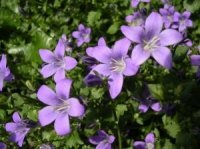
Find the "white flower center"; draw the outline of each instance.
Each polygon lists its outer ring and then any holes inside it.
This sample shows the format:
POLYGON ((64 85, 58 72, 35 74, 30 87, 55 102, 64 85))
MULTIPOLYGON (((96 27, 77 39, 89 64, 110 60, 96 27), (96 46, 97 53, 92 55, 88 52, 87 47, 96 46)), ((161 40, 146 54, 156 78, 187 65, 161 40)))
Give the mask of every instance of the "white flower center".
POLYGON ((110 63, 111 69, 111 71, 116 72, 123 72, 126 67, 126 63, 124 61, 123 56, 122 58, 118 60, 114 59, 111 60, 111 65, 110 63))
POLYGON ((70 108, 70 104, 66 101, 63 101, 63 103, 57 106, 55 106, 55 110, 59 112, 59 113, 63 113, 67 112, 70 108))
POLYGON ((146 148, 144 149, 154 149, 154 144, 152 143, 146 143, 146 148))
POLYGON ((149 51, 150 51, 154 50, 157 46, 159 40, 160 40, 158 36, 154 36, 150 41, 145 41, 144 39, 144 50, 149 51))
POLYGON ((56 67, 60 67, 64 68, 65 66, 65 62, 62 58, 61 60, 58 60, 52 64, 56 67))

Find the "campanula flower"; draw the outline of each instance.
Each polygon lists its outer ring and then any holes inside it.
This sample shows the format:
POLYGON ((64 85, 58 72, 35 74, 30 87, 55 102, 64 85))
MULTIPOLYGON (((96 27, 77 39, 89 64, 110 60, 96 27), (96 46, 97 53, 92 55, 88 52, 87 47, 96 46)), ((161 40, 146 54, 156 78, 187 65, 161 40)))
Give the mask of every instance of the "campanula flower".
POLYGON ((135 141, 134 144, 134 148, 137 149, 154 149, 155 148, 154 145, 155 141, 155 137, 153 133, 151 133, 147 134, 147 136, 145 137, 145 141, 135 141))
POLYGON ((6 144, 2 142, 0 142, 0 149, 6 149, 6 144))
POLYGON ((18 112, 15 112, 12 116, 14 122, 10 122, 5 125, 6 131, 9 131, 7 132, 11 133, 10 139, 13 143, 14 142, 18 143, 18 146, 22 147, 24 140, 25 136, 26 136, 30 129, 31 128, 35 127, 36 125, 36 123, 28 120, 22 120, 18 112))
POLYGON ((132 0, 131 3, 132 8, 133 7, 137 7, 140 2, 144 2, 149 3, 151 1, 149 0, 132 0))
POLYGON ((174 6, 166 5, 163 6, 165 7, 160 9, 160 13, 162 17, 164 24, 165 28, 170 28, 170 27, 174 22, 174 18, 175 10, 174 6))
POLYGON ((145 21, 145 17, 144 16, 141 12, 137 11, 139 12, 135 12, 131 15, 128 15, 126 18, 126 22, 127 22, 129 26, 134 26, 132 27, 137 26, 143 26, 145 21))
POLYGON ((2 54, 1 56, 0 67, 0 91, 2 91, 4 85, 4 81, 11 81, 13 79, 13 75, 11 74, 10 69, 6 66, 7 64, 7 60, 6 55, 2 54))
POLYGON ((191 12, 187 11, 183 12, 182 14, 178 12, 175 12, 174 16, 174 20, 175 24, 174 23, 173 28, 179 28, 177 29, 181 32, 185 31, 188 27, 192 27, 193 25, 193 24, 192 20, 189 19, 191 15, 191 12))
POLYGON ((37 93, 37 96, 40 101, 47 105, 47 106, 40 110, 39 113, 39 122, 40 122, 42 126, 44 126, 48 125, 54 121, 54 126, 55 130, 58 135, 64 135, 69 134, 71 130, 70 127, 69 116, 74 117, 79 117, 83 115, 85 110, 84 106, 81 104, 77 98, 71 97, 69 95, 72 82, 71 80, 66 79, 57 83, 55 88, 56 92, 55 92, 47 86, 46 85, 42 85, 39 89, 37 93))
POLYGON ((161 15, 155 12, 152 12, 147 18, 145 22, 145 27, 143 28, 139 26, 135 27, 122 26, 121 29, 122 33, 129 39, 137 44, 134 48, 132 52, 132 56, 131 56, 134 63, 138 65, 142 64, 148 59, 149 59, 151 55, 158 63, 164 67, 169 68, 173 67, 172 66, 172 55, 170 49, 165 46, 167 46, 179 43, 182 39, 182 34, 177 31, 173 29, 166 29, 162 31, 163 25, 163 23, 161 15))
POLYGON ((141 99, 140 102, 141 102, 138 108, 140 111, 140 112, 145 113, 147 112, 150 107, 153 111, 154 111, 158 112, 162 110, 161 104, 155 100, 154 100, 150 98, 145 98, 147 99, 141 99))
POLYGON ((93 136, 89 138, 89 142, 92 144, 97 145, 96 148, 97 149, 111 149, 111 144, 114 142, 115 138, 113 135, 108 135, 105 131, 101 130, 99 130, 97 135, 95 136, 93 136))
POLYGON ((197 77, 200 77, 200 55, 191 55, 190 60, 191 60, 191 64, 194 66, 198 66, 197 77))
POLYGON ((90 40, 91 28, 87 28, 82 24, 81 23, 78 27, 78 31, 74 31, 72 34, 73 37, 76 38, 77 46, 80 47, 83 43, 87 43, 90 42, 91 38, 90 40))
POLYGON ((40 71, 44 78, 47 78, 53 75, 54 75, 54 79, 56 83, 57 82, 65 78, 65 71, 68 71, 74 68, 77 64, 77 60, 69 56, 65 56, 65 52, 66 48, 64 43, 63 42, 62 38, 60 38, 54 52, 51 51, 46 49, 40 49, 39 52, 41 59, 46 63, 42 68, 40 71))
POLYGON ((95 47, 90 50, 87 50, 87 54, 92 57, 93 57, 101 63, 97 65, 91 70, 95 72, 96 72, 105 77, 108 77, 109 91, 112 99, 116 98, 118 96, 122 89, 123 83, 123 77, 126 76, 132 76, 136 74, 138 70, 138 66, 134 64, 132 60, 128 57, 127 53, 131 43, 128 39, 125 38, 120 40, 116 41, 112 49, 106 46, 99 46, 95 47))
POLYGON ((101 85, 102 83, 102 79, 98 76, 94 74, 89 74, 84 78, 84 82, 86 86, 92 86, 101 85))

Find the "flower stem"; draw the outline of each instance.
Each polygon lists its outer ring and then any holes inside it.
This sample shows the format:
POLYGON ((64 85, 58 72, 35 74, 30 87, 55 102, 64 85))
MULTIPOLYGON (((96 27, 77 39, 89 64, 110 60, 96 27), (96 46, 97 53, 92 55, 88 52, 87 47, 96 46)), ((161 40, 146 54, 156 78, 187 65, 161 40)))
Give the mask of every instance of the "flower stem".
POLYGON ((113 111, 115 119, 115 121, 117 124, 117 133, 118 141, 118 145, 119 149, 122 149, 122 145, 121 136, 119 124, 119 120, 115 111, 114 109, 113 111))

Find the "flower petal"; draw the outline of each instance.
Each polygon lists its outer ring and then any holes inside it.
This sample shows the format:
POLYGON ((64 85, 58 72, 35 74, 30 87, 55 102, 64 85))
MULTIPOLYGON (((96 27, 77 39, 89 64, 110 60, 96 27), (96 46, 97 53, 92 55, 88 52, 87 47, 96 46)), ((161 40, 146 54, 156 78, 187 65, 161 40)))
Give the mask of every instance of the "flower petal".
POLYGON ((104 63, 108 63, 110 61, 111 55, 111 49, 106 46, 98 46, 93 48, 89 50, 87 50, 88 57, 89 56, 90 56, 94 58, 100 62, 104 63))
POLYGON ((39 54, 42 60, 47 63, 51 63, 55 61, 56 59, 54 53, 47 49, 40 49, 39 52, 39 54))
POLYGON ((144 50, 142 46, 143 45, 137 44, 139 45, 136 45, 132 52, 131 59, 134 61, 132 62, 136 64, 134 65, 140 65, 144 63, 150 56, 151 55, 150 52, 144 50))
POLYGON ((196 66, 200 66, 200 55, 191 55, 190 59, 191 57, 191 64, 196 66))
POLYGON ((181 33, 175 30, 171 29, 167 29, 163 31, 162 31, 159 37, 160 37, 160 43, 162 46, 166 46, 175 44, 179 42, 183 39, 183 37, 181 33))
POLYGON ((132 41, 137 43, 141 43, 144 41, 142 41, 144 37, 144 32, 143 28, 139 26, 135 27, 125 26, 121 26, 121 30, 122 32, 126 37, 127 38, 132 41))
POLYGON ((145 24, 145 29, 148 35, 148 33, 151 33, 153 35, 157 35, 161 32, 163 25, 163 23, 161 15, 155 12, 152 12, 147 18, 145 24))
POLYGON ((151 105, 151 109, 157 112, 161 111, 162 108, 160 103, 158 102, 155 103, 151 105))
POLYGON ((77 63, 76 59, 75 59, 71 57, 67 56, 63 59, 65 59, 65 69, 68 71, 76 67, 77 63))
POLYGON ((149 108, 150 107, 145 104, 140 104, 138 108, 140 112, 145 113, 148 111, 149 108))
POLYGON ((137 7, 137 5, 138 5, 140 1, 138 0, 132 0, 131 3, 132 8, 133 7, 137 7))
POLYGON ((18 112, 15 112, 12 116, 13 121, 16 123, 21 121, 21 118, 18 112))
POLYGON ((72 82, 72 80, 68 79, 64 79, 66 80, 63 80, 57 83, 56 86, 56 93, 59 98, 63 100, 65 100, 69 98, 70 90, 72 82))
POLYGON ((111 144, 107 143, 109 142, 103 141, 101 142, 97 145, 95 149, 111 149, 111 144))
POLYGON ((126 56, 128 52, 128 50, 131 44, 130 40, 126 39, 128 38, 123 38, 123 39, 116 41, 113 48, 113 53, 117 55, 124 56, 126 56))
POLYGON ((136 74, 138 70, 139 67, 136 65, 135 64, 132 59, 128 58, 125 60, 126 66, 126 67, 123 73, 125 76, 131 76, 136 74))
POLYGON ((81 104, 80 103, 78 99, 74 98, 71 98, 66 101, 69 103, 70 107, 69 111, 68 109, 68 113, 70 116, 77 117, 82 116, 84 114, 85 110, 84 106, 81 104))
POLYGON ((155 138, 153 133, 148 133, 146 137, 145 138, 145 142, 148 143, 154 143, 155 142, 155 138))
POLYGON ((109 76, 111 72, 109 66, 106 64, 99 64, 95 66, 92 70, 94 72, 95 71, 104 76, 109 76))
POLYGON ((170 49, 169 49, 165 47, 159 47, 153 51, 152 54, 153 58, 161 65, 166 68, 170 69, 172 66, 172 55, 170 49))
POLYGON ((18 129, 18 125, 16 123, 10 122, 11 123, 6 123, 5 127, 6 131, 10 132, 14 132, 18 129))
POLYGON ((40 71, 40 73, 44 76, 42 77, 47 78, 53 75, 59 68, 60 67, 58 67, 53 64, 48 64, 44 66, 43 67, 40 71))
POLYGON ((62 69, 60 69, 55 73, 54 77, 54 81, 57 82, 61 81, 61 80, 65 79, 65 70, 61 68, 62 69))
POLYGON ((122 89, 123 83, 123 75, 119 73, 113 73, 109 78, 108 82, 109 86, 109 91, 112 99, 115 99, 120 93, 122 89))
POLYGON ((60 58, 64 57, 65 51, 65 46, 62 40, 62 38, 60 38, 57 44, 54 52, 56 56, 60 58))
POLYGON ((0 91, 2 91, 4 83, 4 78, 2 77, 0 77, 0 91))
POLYGON ((98 46, 106 46, 106 42, 104 38, 102 37, 100 38, 99 38, 98 42, 98 46))
POLYGON ((71 132, 69 120, 69 116, 66 114, 63 114, 59 115, 59 117, 57 117, 54 124, 54 128, 57 134, 60 135, 65 135, 70 133, 71 132))
POLYGON ((48 105, 53 105, 51 106, 56 105, 57 105, 61 102, 57 97, 54 91, 47 86, 46 85, 42 85, 39 89, 37 93, 37 96, 40 101, 48 105))
POLYGON ((79 31, 75 31, 72 33, 72 37, 76 38, 80 38, 81 36, 80 32, 79 31))
POLYGON ((0 64, 0 69, 2 70, 6 70, 7 60, 6 55, 4 54, 2 54, 0 64))
POLYGON ((39 111, 39 113, 38 118, 41 125, 41 126, 45 126, 53 122, 56 118, 58 114, 55 110, 56 109, 52 106, 49 106, 45 107, 39 111))
POLYGON ((135 141, 134 144, 134 148, 137 149, 146 149, 146 145, 145 142, 141 141, 135 141))

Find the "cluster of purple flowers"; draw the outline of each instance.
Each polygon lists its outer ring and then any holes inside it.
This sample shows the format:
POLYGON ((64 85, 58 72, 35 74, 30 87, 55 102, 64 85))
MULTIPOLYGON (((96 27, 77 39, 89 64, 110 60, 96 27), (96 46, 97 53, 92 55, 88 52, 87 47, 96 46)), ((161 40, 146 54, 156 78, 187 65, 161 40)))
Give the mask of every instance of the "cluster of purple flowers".
MULTIPOLYGON (((146 16, 139 11, 132 14, 126 17, 126 22, 129 24, 121 26, 121 31, 124 36, 123 38, 116 41, 112 47, 108 47, 103 37, 99 39, 97 46, 87 48, 86 50, 87 56, 85 56, 83 61, 89 63, 90 71, 84 80, 87 85, 101 84, 104 78, 107 78, 108 87, 111 98, 114 99, 121 93, 123 86, 124 78, 136 75, 140 66, 147 61, 150 57, 154 58, 156 62, 165 68, 170 69, 173 65, 172 54, 169 46, 178 44, 185 40, 185 33, 187 28, 192 26, 192 22, 190 19, 190 12, 186 11, 182 13, 177 12, 173 6, 167 5, 160 9, 160 14, 157 12, 152 12, 150 15, 146 16)), ((23 145, 24 138, 31 128, 39 125, 44 126, 48 125, 54 122, 54 126, 55 130, 58 135, 66 135, 71 132, 70 119, 72 117, 83 118, 85 111, 85 107, 79 99, 74 97, 70 97, 70 91, 72 83, 72 79, 66 78, 66 73, 76 67, 78 63, 76 59, 70 56, 66 56, 65 53, 73 52, 73 47, 70 40, 67 39, 66 35, 62 35, 58 42, 54 51, 46 49, 40 49, 39 52, 41 58, 45 64, 40 71, 44 79, 53 76, 55 83, 55 91, 45 85, 43 85, 38 89, 37 96, 40 101, 46 105, 43 109, 39 110, 38 114, 39 124, 26 120, 21 119, 19 113, 15 112, 13 115, 13 122, 7 123, 5 127, 7 131, 11 134, 10 141, 17 142, 20 147, 23 145)), ((111 145, 116 138, 112 135, 108 135, 104 130, 99 130, 98 134, 89 138, 89 143, 96 145, 96 149, 111 149, 111 145)), ((74 31, 72 35, 76 40, 77 46, 79 47, 85 43, 90 42, 90 37, 91 29, 86 27, 82 23, 78 27, 78 31, 74 31)), ((7 60, 5 55, 2 54, 0 64, 0 91, 2 91, 4 81, 9 81, 13 79, 13 77, 9 69, 6 65, 7 60)), ((158 113, 162 108, 160 103, 151 99, 142 99, 138 108, 143 114, 150 108, 158 113)), ((135 141, 133 146, 137 149, 154 148, 155 138, 154 133, 148 133, 144 141, 135 141)), ((192 65, 199 66, 200 71, 200 55, 191 55, 191 61, 192 65)), ((150 0, 132 0, 131 4, 134 8, 141 2, 150 2, 150 0)), ((0 143, 0 148, 6 148, 4 143, 0 143)))

